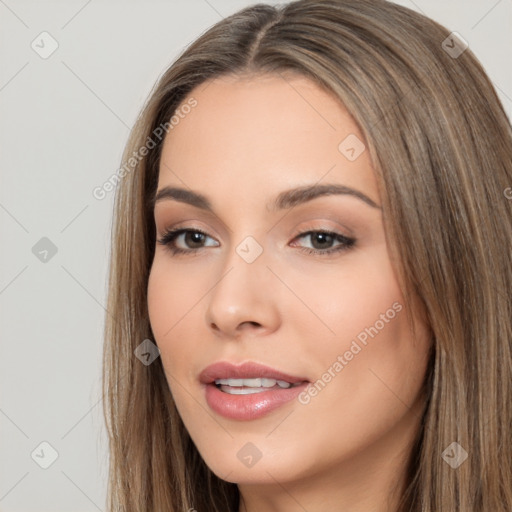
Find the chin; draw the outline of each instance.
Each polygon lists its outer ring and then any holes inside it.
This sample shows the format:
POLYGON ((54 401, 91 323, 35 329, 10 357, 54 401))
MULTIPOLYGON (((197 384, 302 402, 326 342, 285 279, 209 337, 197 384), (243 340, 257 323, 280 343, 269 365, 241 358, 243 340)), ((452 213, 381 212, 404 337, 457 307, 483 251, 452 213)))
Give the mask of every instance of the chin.
POLYGON ((290 458, 282 449, 273 448, 271 452, 269 448, 264 446, 263 440, 254 444, 244 439, 239 441, 233 440, 230 448, 219 445, 220 450, 216 452, 208 450, 207 455, 200 454, 209 468, 216 476, 225 481, 238 484, 273 484, 299 479, 304 476, 307 469, 297 464, 297 454, 300 454, 300 447, 290 447, 291 451, 290 458), (255 448, 257 443, 260 448, 255 448), (289 470, 293 469, 293 473, 289 470))

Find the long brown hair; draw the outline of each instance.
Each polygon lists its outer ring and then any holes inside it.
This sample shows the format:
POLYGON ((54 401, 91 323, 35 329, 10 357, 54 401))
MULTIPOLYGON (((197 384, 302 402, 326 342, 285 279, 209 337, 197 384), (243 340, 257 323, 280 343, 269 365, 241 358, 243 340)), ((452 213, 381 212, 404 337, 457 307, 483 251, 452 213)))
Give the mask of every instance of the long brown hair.
POLYGON ((383 0, 301 0, 277 7, 258 3, 222 20, 195 40, 160 78, 131 133, 123 158, 127 162, 136 151, 139 156, 119 180, 114 209, 104 355, 104 409, 110 443, 108 510, 112 512, 238 511, 239 492, 236 484, 224 482, 209 470, 194 446, 176 410, 159 358, 148 367, 135 358, 134 349, 145 339, 154 339, 148 318, 146 290, 155 247, 155 230, 151 201, 157 187, 161 139, 141 157, 141 150, 159 127, 165 126, 197 85, 225 74, 298 73, 315 81, 344 104, 361 129, 380 186, 387 240, 396 250, 396 267, 406 300, 419 296, 433 335, 433 352, 425 383, 428 399, 420 431, 407 470, 408 485, 398 509, 403 512, 510 512, 512 508, 512 264, 512 199, 504 192, 512 186, 512 129, 498 96, 478 60, 445 27, 411 10, 383 0), (467 460, 454 469, 443 456, 455 441, 467 452, 467 460))

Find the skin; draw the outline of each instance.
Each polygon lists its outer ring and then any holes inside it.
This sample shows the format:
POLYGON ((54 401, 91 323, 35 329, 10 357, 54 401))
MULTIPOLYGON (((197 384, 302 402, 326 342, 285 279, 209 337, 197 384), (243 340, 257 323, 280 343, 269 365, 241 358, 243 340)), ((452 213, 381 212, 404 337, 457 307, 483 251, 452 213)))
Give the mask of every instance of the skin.
POLYGON ((379 192, 368 149, 352 162, 337 147, 350 133, 365 141, 355 122, 338 100, 303 76, 229 76, 202 84, 186 98, 195 97, 198 105, 167 134, 163 147, 158 186, 180 186, 205 194, 213 204, 214 214, 175 200, 162 200, 155 205, 157 239, 174 226, 207 231, 205 239, 178 237, 174 245, 197 252, 178 256, 157 242, 148 285, 148 305, 151 325, 173 397, 183 421, 205 462, 218 477, 238 484, 242 497, 239 511, 389 511, 397 502, 391 490, 402 491, 406 461, 425 402, 419 391, 425 376, 429 343, 427 326, 418 321, 416 339, 412 336, 384 230, 382 211, 351 195, 327 195, 283 211, 271 212, 264 206, 280 191, 306 184, 335 183, 359 190, 380 206, 379 192), (251 360, 315 382, 348 350, 358 334, 374 324, 396 302, 403 307, 307 405, 295 399, 260 419, 245 421, 227 419, 210 410, 197 376, 207 365, 223 359, 237 364, 251 360), (313 236, 297 236, 309 230, 330 230, 357 239, 354 247, 327 255, 306 254, 300 248, 317 248, 320 252, 341 244, 335 239, 328 243, 313 236), (263 248, 263 253, 249 265, 234 249, 249 235, 263 248), (249 441, 263 454, 252 468, 241 463, 236 453, 249 441))

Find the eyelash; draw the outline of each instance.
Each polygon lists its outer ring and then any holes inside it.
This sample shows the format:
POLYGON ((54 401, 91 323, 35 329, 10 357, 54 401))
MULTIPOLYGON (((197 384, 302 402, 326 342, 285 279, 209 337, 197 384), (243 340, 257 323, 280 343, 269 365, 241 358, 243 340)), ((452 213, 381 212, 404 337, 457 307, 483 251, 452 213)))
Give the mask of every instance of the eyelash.
MULTIPOLYGON (((337 241, 341 242, 340 245, 324 250, 303 247, 298 249, 308 254, 321 256, 325 256, 351 249, 355 244, 356 240, 345 236, 336 232, 321 230, 311 230, 300 233, 294 238, 303 238, 310 235, 317 234, 332 236, 337 241)), ((190 232, 193 233, 199 233, 209 238, 207 233, 199 229, 183 228, 178 228, 166 231, 163 235, 157 242, 165 247, 174 255, 181 254, 197 254, 200 249, 204 249, 204 247, 193 249, 184 249, 178 248, 172 245, 176 238, 182 234, 190 232)))

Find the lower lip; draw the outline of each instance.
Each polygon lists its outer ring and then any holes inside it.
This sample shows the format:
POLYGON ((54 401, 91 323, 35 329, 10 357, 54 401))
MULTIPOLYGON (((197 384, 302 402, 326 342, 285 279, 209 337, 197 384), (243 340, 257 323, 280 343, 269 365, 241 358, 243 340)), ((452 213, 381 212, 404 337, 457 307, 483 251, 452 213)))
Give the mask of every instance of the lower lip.
POLYGON ((251 420, 259 418, 265 415, 296 398, 307 386, 308 381, 300 385, 288 388, 277 389, 244 395, 233 395, 222 391, 213 383, 205 385, 206 400, 210 408, 215 412, 229 419, 242 420, 251 420))

